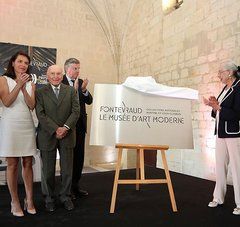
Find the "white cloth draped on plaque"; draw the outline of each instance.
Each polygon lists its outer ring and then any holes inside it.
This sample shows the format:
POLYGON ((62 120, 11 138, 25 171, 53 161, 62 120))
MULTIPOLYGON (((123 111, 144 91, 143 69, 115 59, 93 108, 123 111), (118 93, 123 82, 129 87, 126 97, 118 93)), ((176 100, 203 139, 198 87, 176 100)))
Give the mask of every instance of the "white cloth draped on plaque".
POLYGON ((190 99, 194 100, 198 99, 198 91, 193 89, 182 87, 173 87, 164 85, 157 83, 153 77, 149 76, 142 77, 134 76, 129 76, 122 85, 139 91, 142 92, 155 95, 178 98, 190 99))

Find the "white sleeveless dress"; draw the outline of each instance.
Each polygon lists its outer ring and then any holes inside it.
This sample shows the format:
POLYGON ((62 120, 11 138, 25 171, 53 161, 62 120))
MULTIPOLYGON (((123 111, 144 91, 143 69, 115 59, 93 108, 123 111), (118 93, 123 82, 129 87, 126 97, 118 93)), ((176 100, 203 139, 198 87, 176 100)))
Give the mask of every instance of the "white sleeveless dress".
MULTIPOLYGON (((10 107, 5 107, 2 103, 2 115, 0 121, 0 157, 17 157, 32 156, 36 154, 36 149, 35 128, 32 116, 30 111, 26 103, 25 104, 23 93, 20 91, 15 101, 12 103, 10 107)), ((10 93, 13 90, 17 83, 12 79, 8 77, 4 76, 6 78, 10 93)), ((27 92, 31 95, 32 89, 31 84, 29 81, 26 85, 27 92)))

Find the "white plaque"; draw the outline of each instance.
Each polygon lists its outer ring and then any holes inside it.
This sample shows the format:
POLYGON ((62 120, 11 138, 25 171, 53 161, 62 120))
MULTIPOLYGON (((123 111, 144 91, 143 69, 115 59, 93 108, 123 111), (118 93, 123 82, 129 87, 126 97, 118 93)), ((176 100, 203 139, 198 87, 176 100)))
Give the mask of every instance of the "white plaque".
POLYGON ((191 113, 191 100, 188 99, 172 98, 148 94, 126 87, 122 85, 104 84, 96 84, 94 90, 94 98, 92 112, 92 116, 90 140, 90 145, 94 145, 113 146, 117 143, 137 144, 156 145, 168 145, 173 149, 193 149, 193 139, 191 113))

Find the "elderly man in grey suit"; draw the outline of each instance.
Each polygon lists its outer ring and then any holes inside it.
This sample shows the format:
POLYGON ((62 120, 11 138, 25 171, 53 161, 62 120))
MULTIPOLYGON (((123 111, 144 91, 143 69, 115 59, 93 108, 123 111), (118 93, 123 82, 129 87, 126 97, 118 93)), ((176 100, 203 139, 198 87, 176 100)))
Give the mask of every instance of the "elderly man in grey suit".
POLYGON ((36 113, 39 121, 37 137, 37 143, 41 153, 42 163, 42 191, 45 198, 45 207, 47 211, 51 212, 55 210, 54 194, 55 188, 55 176, 56 154, 58 148, 60 156, 61 178, 61 185, 59 195, 60 200, 63 204, 65 209, 70 210, 75 209, 70 197, 71 193, 72 170, 73 166, 73 151, 76 141, 75 129, 77 121, 79 117, 80 111, 78 96, 74 88, 65 85, 61 83, 63 79, 63 73, 62 68, 56 65, 51 65, 47 71, 47 77, 49 84, 36 90, 36 113))

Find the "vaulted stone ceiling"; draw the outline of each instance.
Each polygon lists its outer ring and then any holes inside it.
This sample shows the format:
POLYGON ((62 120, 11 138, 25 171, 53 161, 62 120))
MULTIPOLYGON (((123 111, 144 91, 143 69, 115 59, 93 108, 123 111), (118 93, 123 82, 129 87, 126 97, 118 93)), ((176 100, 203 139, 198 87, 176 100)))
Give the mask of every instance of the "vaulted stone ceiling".
POLYGON ((119 70, 120 56, 121 49, 125 34, 127 30, 128 21, 129 19, 136 0, 83 0, 87 5, 96 17, 103 31, 110 46, 116 66, 119 70))

